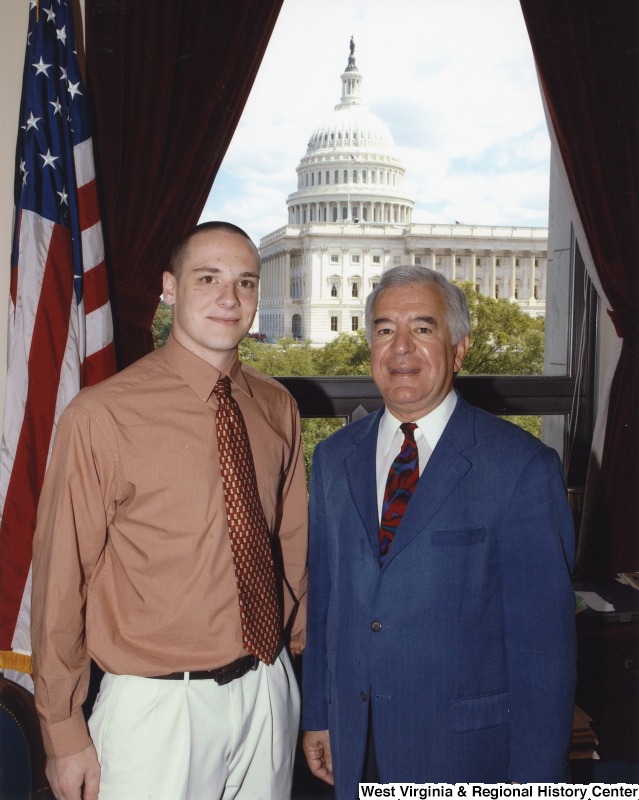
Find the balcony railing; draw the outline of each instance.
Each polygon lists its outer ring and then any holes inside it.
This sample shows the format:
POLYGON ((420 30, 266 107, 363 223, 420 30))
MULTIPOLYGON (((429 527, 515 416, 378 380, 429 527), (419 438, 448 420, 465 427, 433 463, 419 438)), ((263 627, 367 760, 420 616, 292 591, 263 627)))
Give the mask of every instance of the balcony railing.
MULTIPOLYGON (((585 396, 574 397, 575 381, 568 377, 511 376, 473 376, 459 376, 454 385, 468 402, 497 415, 564 415, 575 411, 576 406, 585 401, 585 396)), ((280 377, 280 382, 288 388, 298 403, 302 417, 344 417, 349 421, 379 408, 383 403, 371 377, 280 377)))

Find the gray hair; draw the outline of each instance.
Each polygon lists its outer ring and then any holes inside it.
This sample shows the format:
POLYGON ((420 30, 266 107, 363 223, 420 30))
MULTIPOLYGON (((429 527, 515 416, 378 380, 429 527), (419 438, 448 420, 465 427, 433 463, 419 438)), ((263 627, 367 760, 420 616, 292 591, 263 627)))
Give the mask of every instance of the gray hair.
POLYGON ((451 335, 453 345, 457 345, 464 336, 470 336, 470 318, 467 300, 463 290, 452 283, 441 274, 425 267, 410 265, 400 265, 384 272, 379 283, 367 297, 365 311, 367 342, 371 345, 373 330, 375 305, 381 293, 391 287, 411 285, 426 286, 436 285, 441 291, 446 309, 446 319, 451 335))

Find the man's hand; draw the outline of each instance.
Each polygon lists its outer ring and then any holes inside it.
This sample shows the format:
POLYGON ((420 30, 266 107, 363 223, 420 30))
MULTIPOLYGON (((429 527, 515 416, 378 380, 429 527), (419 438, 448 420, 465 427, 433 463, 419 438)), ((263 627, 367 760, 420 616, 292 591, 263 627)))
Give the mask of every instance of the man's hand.
POLYGON ((332 766, 332 756, 328 729, 323 731, 307 731, 303 733, 302 746, 309 767, 312 774, 329 784, 334 786, 334 780, 332 766))
POLYGON ((97 800, 99 790, 100 768, 94 745, 90 746, 79 753, 63 758, 47 758, 46 774, 54 794, 57 800, 97 800))

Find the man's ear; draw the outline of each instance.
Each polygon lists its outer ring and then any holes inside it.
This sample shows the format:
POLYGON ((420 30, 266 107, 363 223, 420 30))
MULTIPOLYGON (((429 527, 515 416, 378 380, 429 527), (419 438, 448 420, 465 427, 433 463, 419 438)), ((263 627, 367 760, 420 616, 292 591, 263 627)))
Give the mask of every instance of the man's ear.
POLYGON ((470 346, 470 337, 466 335, 455 345, 455 349, 454 372, 457 373, 461 370, 465 357, 470 346))
POLYGON ((163 285, 162 296, 163 300, 167 305, 172 306, 175 304, 175 298, 177 285, 177 281, 174 275, 170 271, 165 271, 163 274, 163 285))

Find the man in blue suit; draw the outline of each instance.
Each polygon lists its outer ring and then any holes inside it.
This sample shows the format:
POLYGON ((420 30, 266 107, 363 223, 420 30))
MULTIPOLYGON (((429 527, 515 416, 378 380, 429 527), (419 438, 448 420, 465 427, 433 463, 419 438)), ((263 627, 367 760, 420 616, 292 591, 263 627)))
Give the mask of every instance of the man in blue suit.
POLYGON ((570 582, 573 554, 573 530, 560 461, 556 452, 514 425, 468 405, 452 386, 470 344, 469 312, 463 292, 436 272, 413 266, 389 269, 367 300, 366 317, 373 377, 386 407, 341 429, 315 449, 311 481, 308 644, 303 657, 303 746, 312 773, 335 786, 337 800, 357 798, 359 781, 398 782, 565 782, 573 707, 575 660, 574 595, 570 582), (387 520, 385 488, 392 464, 391 490, 412 473, 414 488, 391 500, 396 520, 387 520))

